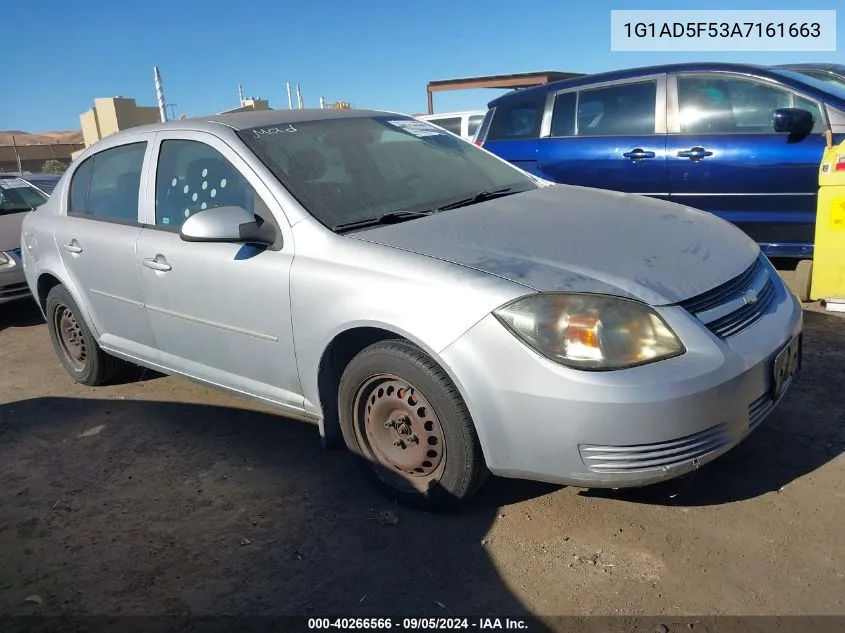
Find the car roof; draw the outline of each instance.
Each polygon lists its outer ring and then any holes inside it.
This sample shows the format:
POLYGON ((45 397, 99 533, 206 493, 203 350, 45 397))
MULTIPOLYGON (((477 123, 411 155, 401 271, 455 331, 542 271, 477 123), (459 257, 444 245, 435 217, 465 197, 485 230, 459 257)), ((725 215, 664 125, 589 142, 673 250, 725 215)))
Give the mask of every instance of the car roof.
POLYGON ((381 116, 408 116, 402 114, 385 111, 358 109, 311 108, 307 109, 256 110, 241 112, 216 114, 189 118, 181 120, 156 123, 132 127, 113 134, 106 138, 119 138, 123 136, 131 136, 139 133, 181 129, 187 130, 210 129, 220 124, 237 131, 258 127, 280 125, 299 122, 372 117, 381 116))
POLYGON ((841 73, 845 73, 845 65, 841 64, 816 62, 818 63, 802 63, 784 64, 773 66, 776 68, 798 70, 824 70, 833 71, 841 73))
POLYGON ((764 65, 728 62, 688 62, 682 63, 657 65, 622 69, 580 76, 526 89, 517 89, 490 101, 487 106, 491 108, 501 101, 510 99, 519 94, 524 94, 535 91, 544 92, 571 87, 577 87, 606 82, 637 78, 641 76, 674 72, 717 71, 726 71, 750 73, 774 78, 785 79, 785 76, 778 70, 787 70, 764 65))

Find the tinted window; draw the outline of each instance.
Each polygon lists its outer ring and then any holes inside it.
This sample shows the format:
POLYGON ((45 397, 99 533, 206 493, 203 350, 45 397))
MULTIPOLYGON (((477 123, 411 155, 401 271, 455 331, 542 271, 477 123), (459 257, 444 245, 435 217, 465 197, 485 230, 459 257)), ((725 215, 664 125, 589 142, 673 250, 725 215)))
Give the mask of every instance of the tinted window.
POLYGON ((808 111, 812 114, 815 125, 818 125, 824 122, 824 121, 819 104, 815 102, 799 96, 795 94, 794 107, 803 109, 808 111))
POLYGON ((561 136, 572 136, 575 132, 576 93, 574 92, 560 94, 556 96, 554 106, 552 121, 551 135, 556 137, 561 136))
POLYGON ((329 226, 377 217, 387 212, 429 210, 475 195, 481 191, 511 187, 515 192, 536 188, 535 182, 518 170, 472 145, 456 138, 430 123, 398 115, 390 116, 345 118, 303 122, 243 130, 239 134, 282 183, 314 217, 329 226))
POLYGON ((582 91, 579 95, 577 116, 578 136, 611 135, 646 135, 655 133, 656 81, 647 81, 582 91))
POLYGON ((691 76, 678 78, 678 91, 681 133, 773 133, 773 113, 777 108, 798 107, 807 109, 812 113, 816 124, 821 123, 823 119, 818 105, 795 95, 788 90, 771 84, 743 78, 691 76))
POLYGON ((830 85, 841 88, 845 87, 845 77, 819 71, 802 71, 800 73, 830 85))
POLYGON ((202 142, 182 140, 164 140, 160 149, 156 179, 156 225, 179 228, 186 218, 202 210, 223 206, 238 206, 261 215, 264 209, 253 188, 225 157, 216 150, 202 142))
POLYGON ((534 138, 538 137, 541 124, 546 95, 545 91, 535 91, 526 95, 518 95, 498 103, 495 112, 486 140, 501 140, 534 138))
POLYGON ((462 119, 459 117, 455 118, 430 119, 429 122, 445 129, 457 135, 461 135, 461 125, 462 119))
POLYGON ((103 219, 133 222, 138 222, 138 202, 141 176, 146 144, 142 142, 117 147, 100 152, 85 161, 91 165, 82 164, 74 174, 71 190, 71 211, 103 219), (84 187, 86 175, 88 180, 87 196, 84 187))
POLYGON ((87 207, 88 187, 90 178, 91 168, 93 164, 93 156, 82 162, 76 169, 72 177, 70 188, 70 197, 69 212, 74 213, 85 213, 87 207))
POLYGON ((475 134, 484 118, 484 115, 473 115, 469 117, 468 124, 468 134, 471 138, 475 134))

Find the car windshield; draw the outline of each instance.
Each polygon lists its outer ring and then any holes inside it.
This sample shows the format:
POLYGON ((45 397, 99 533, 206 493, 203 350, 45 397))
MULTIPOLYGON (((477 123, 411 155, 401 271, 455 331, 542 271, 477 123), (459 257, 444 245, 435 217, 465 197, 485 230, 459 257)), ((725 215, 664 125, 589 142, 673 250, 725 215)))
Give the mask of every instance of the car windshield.
POLYGON ((19 178, 0 178, 0 215, 15 213, 23 211, 28 211, 36 208, 48 200, 47 196, 19 178))
POLYGON ((471 144, 457 138, 432 125, 404 116, 359 117, 297 122, 242 130, 238 134, 259 158, 314 217, 330 228, 386 216, 421 217, 422 213, 460 202, 480 202, 492 192, 497 195, 506 195, 537 188, 538 184, 526 174, 471 144))
POLYGON ((822 82, 828 84, 841 88, 845 88, 845 76, 829 73, 822 71, 801 70, 797 70, 797 72, 822 82))
POLYGON ((811 74, 805 74, 805 71, 785 70, 778 70, 779 74, 792 79, 797 80, 815 89, 823 91, 832 95, 845 103, 845 83, 838 81, 832 81, 822 80, 811 74))

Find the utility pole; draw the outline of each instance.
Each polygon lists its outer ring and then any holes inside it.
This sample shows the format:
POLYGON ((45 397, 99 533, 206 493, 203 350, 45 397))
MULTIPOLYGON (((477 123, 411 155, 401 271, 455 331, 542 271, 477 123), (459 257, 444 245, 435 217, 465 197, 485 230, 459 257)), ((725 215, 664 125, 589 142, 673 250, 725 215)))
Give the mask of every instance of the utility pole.
POLYGON ((176 120, 175 112, 175 108, 179 105, 177 104, 169 103, 171 104, 167 104, 167 108, 169 108, 171 117, 170 120, 176 120))

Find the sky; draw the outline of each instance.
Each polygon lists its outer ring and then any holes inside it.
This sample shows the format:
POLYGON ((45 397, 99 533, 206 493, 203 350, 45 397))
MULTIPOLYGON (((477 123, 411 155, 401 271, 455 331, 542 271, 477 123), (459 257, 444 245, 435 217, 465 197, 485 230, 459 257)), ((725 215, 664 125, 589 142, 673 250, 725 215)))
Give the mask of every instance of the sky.
MULTIPOLYGON (((431 80, 548 70, 590 72, 678 61, 738 61, 773 64, 802 61, 845 62, 845 4, 840 0, 808 0, 804 3, 782 0, 647 1, 569 0, 522 2, 499 0, 428 0, 423 3, 403 3, 378 0, 326 0, 322 3, 245 0, 43 0, 3 3, 4 43, 4 88, 0 104, 0 129, 33 132, 79 129, 79 115, 92 106, 94 97, 133 96, 140 105, 156 105, 152 67, 159 66, 166 99, 177 115, 199 116, 238 106, 238 84, 247 96, 268 99, 272 108, 288 107, 285 82, 300 83, 305 107, 318 107, 321 95, 327 102, 348 101, 354 106, 417 114, 426 112, 426 83, 431 80), (837 9, 837 52, 749 53, 610 52, 610 9, 729 9, 837 9)), ((476 90, 434 93, 434 112, 487 108, 486 103, 503 91, 476 90)))

